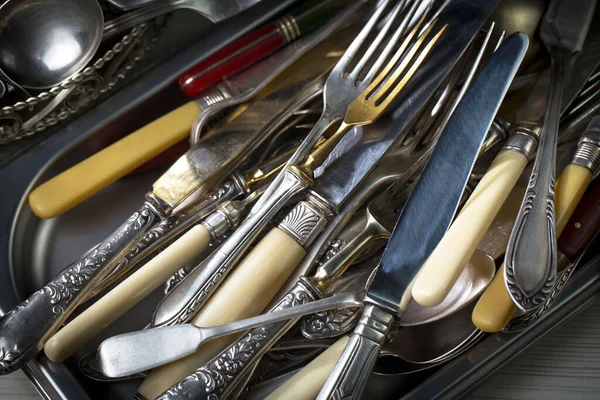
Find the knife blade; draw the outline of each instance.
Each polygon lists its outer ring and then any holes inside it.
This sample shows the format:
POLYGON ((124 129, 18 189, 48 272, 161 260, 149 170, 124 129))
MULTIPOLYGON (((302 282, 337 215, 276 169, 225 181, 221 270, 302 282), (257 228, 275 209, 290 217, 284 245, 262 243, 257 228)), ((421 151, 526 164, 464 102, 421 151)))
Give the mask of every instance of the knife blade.
POLYGON ((359 398, 395 317, 403 314, 400 305, 406 292, 418 271, 441 239, 453 218, 478 153, 489 128, 525 54, 529 39, 523 34, 515 34, 508 38, 494 54, 475 79, 452 115, 402 212, 383 255, 377 271, 365 295, 366 306, 360 321, 343 353, 317 399, 344 398, 359 398))

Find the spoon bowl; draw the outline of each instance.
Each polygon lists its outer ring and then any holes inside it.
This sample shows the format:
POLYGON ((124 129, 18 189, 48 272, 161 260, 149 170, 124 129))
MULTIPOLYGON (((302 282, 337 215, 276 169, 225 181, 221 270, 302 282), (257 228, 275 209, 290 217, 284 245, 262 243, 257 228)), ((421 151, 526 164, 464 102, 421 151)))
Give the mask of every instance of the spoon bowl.
POLYGON ((101 43, 104 21, 102 10, 97 0, 8 0, 0 8, 0 68, 5 75, 22 87, 34 89, 46 89, 57 85, 83 69, 92 58, 101 43))

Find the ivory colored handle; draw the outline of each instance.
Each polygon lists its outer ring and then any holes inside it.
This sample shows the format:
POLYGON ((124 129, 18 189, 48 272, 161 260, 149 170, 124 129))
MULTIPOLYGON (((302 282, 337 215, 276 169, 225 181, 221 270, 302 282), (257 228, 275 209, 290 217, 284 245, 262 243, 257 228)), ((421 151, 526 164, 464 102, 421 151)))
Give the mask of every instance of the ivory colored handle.
MULTIPOLYGON (((190 322, 196 325, 205 327, 225 324, 258 315, 265 309, 306 253, 304 248, 280 229, 274 228, 265 237, 231 273, 198 313, 190 322)), ((201 366, 205 364, 235 340, 239 333, 214 340, 205 344, 194 354, 170 364, 154 369, 139 388, 139 394, 148 399, 153 399, 201 366)))
POLYGON ((44 350, 49 359, 56 362, 62 362, 87 343, 114 321, 124 314, 167 280, 174 273, 196 257, 209 244, 211 237, 209 232, 203 225, 196 225, 146 264, 69 323, 46 342, 44 350))
POLYGON ((326 350, 317 357, 268 396, 265 400, 286 400, 290 399, 299 400, 314 400, 317 396, 331 373, 337 361, 341 355, 349 340, 349 336, 343 336, 326 350))
POLYGON ((29 204, 34 213, 41 218, 52 218, 65 212, 82 202, 110 184, 121 178, 188 136, 194 122, 201 110, 196 102, 189 102, 107 147, 41 185, 32 191, 29 197, 29 204))
MULTIPOLYGON (((472 315, 472 321, 475 326, 485 332, 498 332, 506 326, 514 314, 517 308, 511 299, 506 288, 504 278, 504 265, 502 265, 474 308, 472 315)), ((592 179, 592 174, 587 168, 570 163, 563 171, 557 180, 555 193, 556 205, 557 237, 561 234, 592 179)))
POLYGON ((527 158, 519 152, 508 150, 500 153, 495 159, 488 170, 451 226, 420 271, 412 290, 412 295, 416 302, 423 306, 428 307, 439 305, 446 297, 452 288, 501 208, 528 163, 527 158))
POLYGON ((561 234, 574 211, 592 180, 592 174, 590 170, 580 165, 574 164, 569 164, 563 171, 556 182, 555 199, 557 208, 556 217, 556 222, 557 236, 561 234))

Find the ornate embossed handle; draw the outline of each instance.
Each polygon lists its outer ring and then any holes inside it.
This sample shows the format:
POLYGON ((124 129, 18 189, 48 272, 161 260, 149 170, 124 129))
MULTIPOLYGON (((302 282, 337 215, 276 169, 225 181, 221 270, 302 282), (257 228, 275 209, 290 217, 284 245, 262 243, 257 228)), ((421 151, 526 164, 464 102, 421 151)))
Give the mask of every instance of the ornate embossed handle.
MULTIPOLYGON (((164 400, 181 399, 187 398, 192 399, 208 399, 215 400, 228 398, 245 375, 248 370, 252 368, 280 337, 286 332, 297 322, 298 318, 275 323, 256 328, 248 332, 203 366, 198 369, 162 394, 158 399, 164 400)), ((308 283, 300 281, 268 312, 279 311, 314 301, 320 294, 308 283)))
POLYGON ((277 212, 294 196, 306 188, 308 184, 304 178, 290 169, 285 175, 283 182, 278 189, 259 211, 248 217, 232 235, 214 252, 182 280, 159 304, 153 318, 153 326, 160 326, 181 324, 189 321, 217 288, 230 270, 240 258, 248 247, 273 216, 277 212))
POLYGON ((565 65, 564 57, 552 54, 551 75, 548 103, 536 158, 526 193, 510 237, 505 260, 505 279, 510 296, 518 307, 525 312, 535 309, 544 302, 552 290, 557 271, 557 242, 555 215, 555 175, 556 153, 562 90, 565 65))
POLYGON ((326 382, 317 399, 318 400, 334 399, 338 400, 347 399, 359 400, 368 378, 377 360, 379 353, 394 320, 393 316, 373 305, 367 305, 360 320, 343 352, 326 382))
POLYGON ((36 292, 10 312, 0 319, 0 374, 10 373, 19 368, 34 357, 75 308, 104 276, 110 272, 108 266, 112 260, 119 258, 128 250, 130 244, 136 241, 149 229, 165 216, 165 210, 152 195, 148 195, 145 204, 113 233, 83 258, 55 278, 43 288, 36 292))

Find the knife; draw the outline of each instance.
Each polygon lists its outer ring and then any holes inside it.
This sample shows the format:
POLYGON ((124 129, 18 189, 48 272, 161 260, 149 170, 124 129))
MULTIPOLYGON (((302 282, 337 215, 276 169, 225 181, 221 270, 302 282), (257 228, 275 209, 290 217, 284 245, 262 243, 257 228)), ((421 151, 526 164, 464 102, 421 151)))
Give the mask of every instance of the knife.
MULTIPOLYGON (((293 68, 260 96, 241 108, 239 112, 229 118, 229 125, 205 137, 200 145, 190 150, 154 183, 152 192, 148 193, 143 206, 112 234, 48 284, 0 319, 0 348, 11 353, 10 361, 5 362, 0 373, 7 373, 19 368, 36 355, 48 339, 98 283, 110 274, 121 259, 129 253, 145 247, 140 241, 155 227, 162 226, 161 236, 178 227, 178 215, 172 211, 193 194, 201 197, 230 175, 248 158, 257 157, 254 150, 277 135, 277 128, 282 126, 294 110, 287 107, 297 103, 298 92, 318 79, 335 63, 336 58, 322 56, 322 48, 316 48, 303 63, 293 68), (272 106, 282 111, 276 113, 271 112, 272 106)), ((233 191, 240 195, 249 192, 243 181, 233 180, 234 186, 217 194, 229 194, 233 191)), ((206 199, 205 207, 214 207, 207 212, 212 212, 223 199, 218 196, 206 199)), ((131 264, 120 265, 120 273, 124 273, 131 264)), ((332 39, 331 46, 340 45, 337 40, 332 39)), ((204 210, 192 209, 197 213, 204 210)))
POLYGON ((506 39, 477 76, 452 115, 401 214, 386 248, 376 273, 366 292, 364 312, 345 349, 317 399, 359 399, 395 316, 401 316, 403 311, 399 308, 405 294, 416 274, 441 239, 453 218, 472 168, 486 134, 528 48, 528 37, 523 34, 516 34, 506 39))
MULTIPOLYGON (((76 165, 49 180, 33 190, 29 197, 29 204, 35 214, 41 218, 52 218, 65 212, 127 174, 159 154, 164 150, 187 138, 193 126, 198 130, 206 125, 206 120, 214 117, 217 112, 249 100, 287 68, 328 37, 352 18, 363 2, 357 2, 344 9, 326 25, 301 38, 246 70, 224 80, 219 84, 201 93, 196 93, 195 100, 185 104, 105 148, 76 165), (201 122, 195 123, 199 117, 201 122)), ((193 144, 198 144, 199 136, 193 140, 193 144)), ((320 12, 318 6, 315 12, 320 12)))
MULTIPOLYGON (((302 234, 291 238, 284 230, 275 229, 268 240, 263 240, 232 273, 215 294, 206 301, 208 292, 201 290, 204 281, 212 293, 215 281, 220 284, 221 276, 216 274, 223 265, 220 261, 215 264, 210 276, 217 276, 214 280, 206 275, 208 269, 206 264, 188 276, 163 302, 157 310, 155 323, 187 321, 195 311, 189 312, 188 304, 196 307, 195 298, 202 304, 206 303, 192 321, 195 325, 224 323, 221 310, 235 306, 236 311, 240 306, 231 293, 244 293, 244 314, 237 314, 237 318, 256 314, 262 311, 282 279, 289 275, 304 253, 304 249, 323 226, 326 219, 322 210, 325 198, 335 206, 343 202, 400 134, 440 83, 443 78, 458 59, 496 4, 485 2, 473 8, 469 18, 465 19, 456 14, 456 7, 451 14, 441 12, 437 25, 442 26, 449 24, 455 31, 453 35, 443 35, 413 79, 413 86, 407 91, 394 115, 391 125, 374 137, 368 137, 371 126, 361 128, 363 139, 334 162, 327 165, 315 181, 313 193, 319 194, 309 196, 312 202, 302 202, 298 207, 283 224, 289 225, 285 229, 297 231, 297 227, 289 226, 291 222, 303 222, 299 215, 312 218, 318 215, 302 234), (290 243, 291 247, 278 245, 282 242, 290 243), (270 256, 266 261, 263 257, 266 253, 270 256), (259 276, 263 283, 255 283, 259 276), (199 280, 197 287, 190 284, 199 280), (350 180, 339 177, 353 176, 350 180), (274 265, 279 256, 280 262, 274 265)), ((139 389, 139 395, 153 398, 225 348, 221 342, 220 348, 215 345, 177 362, 154 370, 139 389)), ((248 232, 243 225, 255 224, 267 218, 271 203, 287 200, 274 195, 261 210, 248 218, 229 240, 235 239, 226 249, 229 253, 242 240, 248 240, 248 232)), ((286 184, 277 190, 287 192, 291 189, 288 185, 296 180, 289 171, 283 171, 287 175, 286 184)), ((352 142, 353 136, 347 135, 340 145, 352 142)), ((220 257, 229 263, 229 255, 223 253, 220 257)), ((458 0, 457 4, 464 6, 463 0, 458 0)), ((236 316, 224 316, 231 319, 236 316)), ((377 122, 372 127, 376 129, 377 122)))
MULTIPOLYGON (((584 193, 592 178, 592 174, 597 169, 600 162, 600 140, 598 120, 593 119, 582 136, 577 149, 570 164, 564 169, 556 183, 556 218, 557 235, 560 237, 568 221, 584 193)), ((504 274, 504 265, 502 265, 494 278, 478 302, 473 312, 472 321, 478 328, 486 332, 497 332, 506 326, 516 311, 516 306, 510 297, 505 285, 504 274)))

